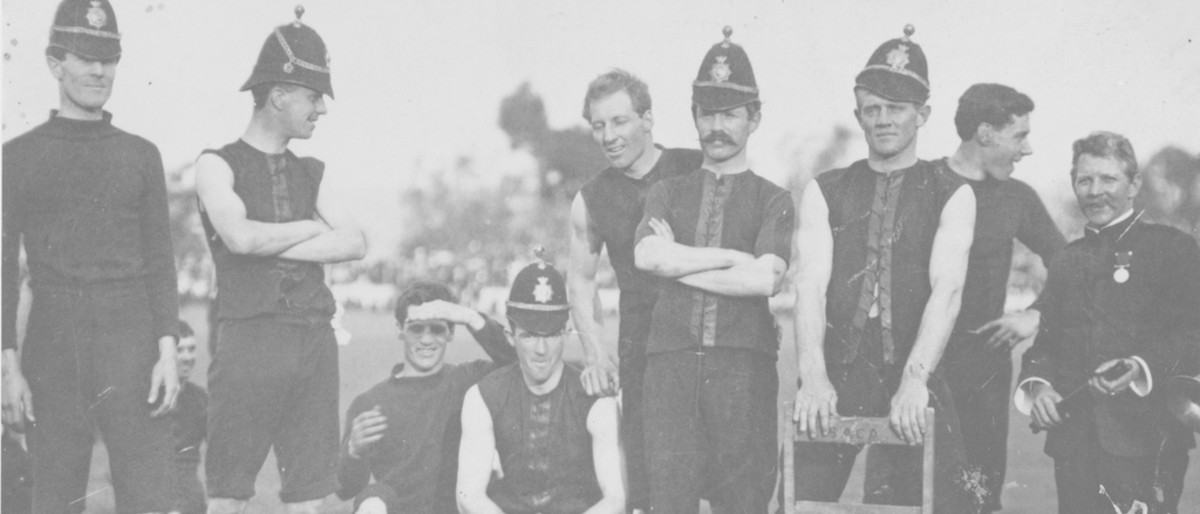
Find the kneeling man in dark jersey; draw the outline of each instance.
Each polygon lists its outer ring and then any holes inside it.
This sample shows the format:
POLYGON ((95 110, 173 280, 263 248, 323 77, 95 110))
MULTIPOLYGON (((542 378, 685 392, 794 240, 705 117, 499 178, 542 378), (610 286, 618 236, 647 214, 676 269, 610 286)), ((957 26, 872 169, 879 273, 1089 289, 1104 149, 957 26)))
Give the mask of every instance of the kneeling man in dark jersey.
POLYGON ((539 262, 524 268, 515 279, 506 305, 512 341, 517 351, 518 363, 496 370, 467 391, 463 403, 457 487, 459 511, 465 513, 577 513, 624 512, 625 500, 619 439, 619 415, 615 398, 590 398, 582 387, 578 370, 563 364, 562 354, 569 309, 564 279, 552 266, 539 262))

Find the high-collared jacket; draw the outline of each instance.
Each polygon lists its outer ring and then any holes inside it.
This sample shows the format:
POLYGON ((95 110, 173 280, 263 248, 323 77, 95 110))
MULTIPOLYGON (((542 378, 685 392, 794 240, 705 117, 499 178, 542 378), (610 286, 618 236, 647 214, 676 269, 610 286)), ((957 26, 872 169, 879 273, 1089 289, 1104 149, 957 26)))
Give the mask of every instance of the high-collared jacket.
POLYGON ((1057 255, 1050 266, 1046 287, 1038 303, 1043 319, 1035 344, 1024 355, 1021 382, 1034 378, 1047 381, 1063 396, 1084 386, 1100 364, 1119 358, 1134 358, 1144 370, 1136 386, 1111 397, 1085 390, 1079 394, 1091 396, 1082 412, 1048 433, 1045 452, 1055 458, 1093 449, 1086 448, 1086 432, 1094 425, 1102 449, 1113 455, 1127 457, 1148 456, 1174 445, 1194 446, 1193 437, 1165 409, 1164 388, 1155 384, 1188 368, 1181 356, 1200 342, 1200 251, 1195 240, 1175 228, 1140 221, 1136 215, 1097 231, 1092 229, 1057 255))

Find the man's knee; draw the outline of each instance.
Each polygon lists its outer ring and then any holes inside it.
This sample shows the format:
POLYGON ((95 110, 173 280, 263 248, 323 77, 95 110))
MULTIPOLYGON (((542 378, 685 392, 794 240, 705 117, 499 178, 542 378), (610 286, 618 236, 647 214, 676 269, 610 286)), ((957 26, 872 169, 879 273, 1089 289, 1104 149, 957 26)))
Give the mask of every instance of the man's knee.
POLYGON ((207 514, 242 514, 245 510, 247 504, 247 500, 242 500, 227 498, 208 498, 207 514))
POLYGON ((324 499, 317 499, 308 501, 291 503, 287 503, 286 507, 288 514, 320 514, 324 503, 324 499))

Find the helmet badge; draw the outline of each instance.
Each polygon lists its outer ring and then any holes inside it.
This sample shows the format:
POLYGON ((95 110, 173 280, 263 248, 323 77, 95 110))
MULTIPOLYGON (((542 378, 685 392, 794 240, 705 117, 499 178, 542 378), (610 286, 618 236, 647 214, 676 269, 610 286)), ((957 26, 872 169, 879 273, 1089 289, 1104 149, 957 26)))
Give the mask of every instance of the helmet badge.
POLYGON ((92 0, 86 16, 89 25, 97 29, 103 28, 107 22, 107 14, 103 9, 99 0, 92 0))
POLYGON ((909 63, 908 46, 903 44, 900 44, 894 49, 888 52, 886 59, 889 66, 895 70, 901 70, 906 69, 909 63))
POLYGON ((551 287, 548 283, 549 277, 541 276, 543 277, 538 277, 538 284, 534 287, 533 294, 535 301, 542 303, 548 303, 551 299, 553 295, 553 291, 551 287))
POLYGON ((711 68, 710 72, 713 82, 718 83, 723 83, 729 80, 731 73, 730 65, 726 62, 727 56, 723 55, 716 56, 716 61, 711 68))

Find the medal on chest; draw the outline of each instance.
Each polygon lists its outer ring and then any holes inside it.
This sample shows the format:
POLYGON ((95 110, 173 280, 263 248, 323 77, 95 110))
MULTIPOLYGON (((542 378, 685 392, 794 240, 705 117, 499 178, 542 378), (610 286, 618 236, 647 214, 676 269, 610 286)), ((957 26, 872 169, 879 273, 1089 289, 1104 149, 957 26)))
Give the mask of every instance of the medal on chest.
POLYGON ((1130 249, 1125 251, 1116 251, 1114 254, 1115 258, 1113 278, 1116 283, 1122 284, 1128 281, 1130 277, 1129 266, 1130 268, 1133 253, 1130 249))

